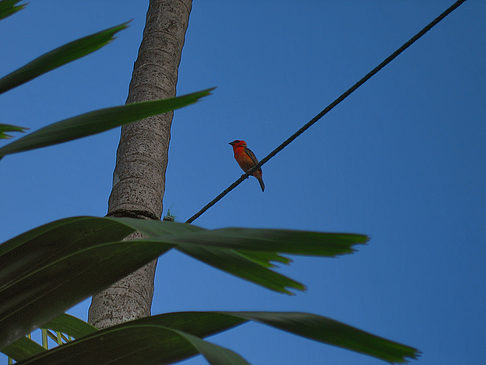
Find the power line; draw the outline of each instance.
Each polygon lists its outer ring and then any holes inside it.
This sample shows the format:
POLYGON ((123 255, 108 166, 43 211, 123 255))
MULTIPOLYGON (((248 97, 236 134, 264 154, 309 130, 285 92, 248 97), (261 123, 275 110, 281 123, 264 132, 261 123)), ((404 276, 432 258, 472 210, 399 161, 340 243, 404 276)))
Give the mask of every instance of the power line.
POLYGON ((199 211, 186 221, 186 223, 191 223, 237 186, 250 175, 273 157, 319 120, 326 114, 345 99, 357 89, 409 47, 448 15, 465 2, 467 0, 458 0, 452 5, 394 52, 336 99, 318 114, 297 131, 265 157, 255 166, 249 170, 199 211))

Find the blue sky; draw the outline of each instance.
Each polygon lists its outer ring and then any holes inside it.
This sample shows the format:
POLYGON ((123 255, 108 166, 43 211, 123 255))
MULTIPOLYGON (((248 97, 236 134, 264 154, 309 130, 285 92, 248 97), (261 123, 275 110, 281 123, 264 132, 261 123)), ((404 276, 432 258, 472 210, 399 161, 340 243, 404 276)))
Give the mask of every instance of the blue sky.
MULTIPOLYGON (((262 193, 255 179, 247 180, 194 223, 207 228, 234 226, 280 228, 367 233, 373 239, 355 254, 334 259, 296 257, 293 264, 279 271, 308 285, 308 291, 292 296, 277 294, 218 271, 175 252, 162 256, 158 265, 153 313, 187 310, 288 310, 318 313, 420 349, 423 353, 417 364, 475 364, 486 357, 486 267, 486 209, 484 140, 486 136, 484 109, 486 97, 486 2, 468 1, 455 12, 262 168, 267 191, 262 193)), ((227 142, 243 138, 259 158, 263 157, 454 1, 450 0, 418 1, 293 1, 231 2, 214 0, 194 3, 179 72, 178 95, 217 85, 213 96, 174 114, 164 206, 180 221, 184 221, 242 174, 227 142)), ((0 71, 3 75, 44 52, 80 37, 133 18, 130 28, 122 32, 116 41, 94 54, 0 96, 0 121, 36 128, 90 110, 124 103, 145 20, 146 2, 52 0, 47 2, 33 1, 20 13, 0 23, 1 45, 0 71)), ((52 220, 75 215, 105 215, 120 130, 115 131, 61 145, 6 157, 1 162, 0 190, 9 192, 2 199, 0 241, 52 220)), ((272 330, 252 323, 210 339, 235 350, 253 364, 378 364, 379 360, 272 330)), ((86 319, 88 300, 70 311, 77 316, 86 319)), ((188 365, 207 363, 200 357, 183 362, 188 365)))

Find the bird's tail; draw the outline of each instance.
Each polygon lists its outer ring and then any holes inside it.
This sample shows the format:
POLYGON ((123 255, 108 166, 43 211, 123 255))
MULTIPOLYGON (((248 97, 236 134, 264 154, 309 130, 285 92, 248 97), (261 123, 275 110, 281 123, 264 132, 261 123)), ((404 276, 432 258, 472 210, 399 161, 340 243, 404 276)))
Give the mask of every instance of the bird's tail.
POLYGON ((258 180, 261 187, 262 191, 263 192, 265 188, 265 185, 261 176, 260 178, 259 176, 258 180))
POLYGON ((265 188, 265 185, 263 181, 262 176, 261 174, 257 174, 259 175, 255 176, 258 180, 261 188, 263 193, 264 190, 265 188))

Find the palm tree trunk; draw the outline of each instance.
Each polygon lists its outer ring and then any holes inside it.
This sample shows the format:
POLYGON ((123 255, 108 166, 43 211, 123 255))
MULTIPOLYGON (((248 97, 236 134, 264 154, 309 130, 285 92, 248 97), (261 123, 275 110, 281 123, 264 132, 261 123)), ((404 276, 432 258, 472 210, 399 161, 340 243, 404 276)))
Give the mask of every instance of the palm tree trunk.
MULTIPOLYGON (((135 123, 123 126, 117 153, 117 159, 114 173, 112 191, 109 199, 108 216, 131 217, 143 219, 160 219, 163 208, 162 204, 165 187, 165 175, 168 159, 168 150, 173 112, 139 121, 135 123)), ((193 0, 150 0, 143 37, 133 72, 127 103, 171 97, 175 96, 180 59, 193 0)), ((150 315, 156 260, 111 286, 93 297, 89 312, 89 322, 100 329, 126 321, 150 315)), ((137 233, 127 238, 137 238, 137 233)))

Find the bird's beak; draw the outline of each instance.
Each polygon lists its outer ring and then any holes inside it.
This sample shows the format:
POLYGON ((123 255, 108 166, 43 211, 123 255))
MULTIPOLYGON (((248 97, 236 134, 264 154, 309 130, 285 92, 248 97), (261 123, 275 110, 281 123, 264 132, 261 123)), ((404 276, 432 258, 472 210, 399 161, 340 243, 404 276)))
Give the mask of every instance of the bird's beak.
POLYGON ((234 142, 230 142, 229 144, 233 146, 234 144, 234 142))

